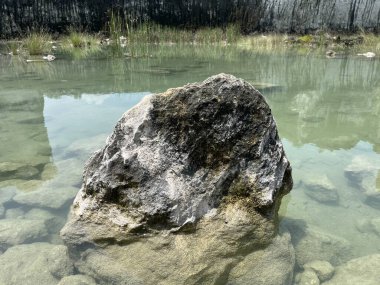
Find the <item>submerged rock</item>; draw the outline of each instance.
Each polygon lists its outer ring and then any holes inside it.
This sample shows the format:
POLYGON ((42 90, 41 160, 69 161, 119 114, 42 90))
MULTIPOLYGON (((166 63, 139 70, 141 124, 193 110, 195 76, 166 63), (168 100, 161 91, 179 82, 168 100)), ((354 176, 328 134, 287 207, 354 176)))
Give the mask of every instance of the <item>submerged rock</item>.
POLYGON ((62 245, 53 245, 46 243, 32 243, 34 244, 20 245, 9 248, 3 255, 0 255, 0 284, 13 285, 18 285, 22 284, 29 285, 50 285, 57 284, 62 277, 73 274, 74 269, 72 263, 69 258, 67 248, 62 245))
POLYGON ((159 94, 147 96, 136 106, 123 115, 104 147, 93 155, 85 166, 83 185, 74 202, 68 222, 61 232, 63 239, 71 247, 83 244, 117 244, 126 246, 109 246, 101 252, 92 251, 84 253, 82 260, 88 260, 79 266, 81 272, 108 282, 120 283, 120 275, 135 281, 127 284, 200 284, 212 284, 223 278, 228 280, 228 272, 253 251, 269 243, 277 231, 277 212, 282 196, 289 192, 292 186, 291 169, 278 136, 276 126, 269 107, 261 94, 248 83, 229 75, 221 74, 200 83, 191 84, 159 94), (121 269, 116 274, 94 269, 114 261, 113 270, 121 269))
POLYGON ((348 285, 355 285, 359 284, 364 285, 378 285, 380 280, 380 254, 373 254, 375 255, 370 255, 353 259, 342 265, 336 268, 335 276, 329 281, 322 284, 324 285, 339 285, 343 284, 348 285))
POLYGON ((303 180, 305 187, 305 192, 308 196, 317 201, 323 203, 335 204, 338 202, 339 198, 336 188, 328 177, 325 175, 317 176, 310 177, 303 180))
POLYGON ((300 276, 297 276, 296 283, 298 285, 320 285, 320 279, 319 281, 317 274, 312 270, 308 269, 303 272, 298 275, 300 276))
POLYGON ((62 207, 66 204, 73 199, 77 192, 77 189, 69 186, 65 188, 60 188, 54 189, 50 184, 46 184, 38 190, 29 192, 22 192, 13 197, 13 200, 18 203, 21 204, 33 207, 47 208, 54 209, 58 209, 62 207))
POLYGON ((303 266, 305 270, 311 270, 315 272, 321 282, 324 282, 330 279, 334 274, 334 267, 327 261, 317 260, 313 260, 315 261, 309 262, 307 263, 303 266))
POLYGON ((62 278, 58 284, 59 285, 96 285, 96 283, 94 279, 90 277, 83 275, 71 275, 63 278, 62 278))
POLYGON ((345 170, 345 174, 354 187, 362 191, 364 195, 363 201, 368 205, 374 208, 380 209, 380 167, 375 163, 367 158, 361 156, 357 156, 352 160, 351 164, 347 166, 345 170))
POLYGON ((333 265, 338 265, 348 260, 352 257, 352 246, 348 241, 340 237, 326 233, 316 227, 307 226, 301 221, 293 220, 283 221, 283 225, 291 232, 292 242, 295 248, 296 258, 296 263, 302 268, 306 264, 318 260, 325 260, 329 262, 333 265))
POLYGON ((286 233, 281 236, 277 236, 273 241, 271 245, 264 249, 256 251, 248 255, 232 269, 229 275, 230 282, 227 283, 230 285, 246 285, 257 284, 276 285, 283 284, 281 285, 292 284, 295 261, 295 256, 289 233, 286 233), (270 270, 263 270, 263 268, 270 268, 270 270))
POLYGON ((47 236, 48 234, 44 221, 40 220, 13 219, 12 219, 2 219, 0 222, 0 248, 6 248, 10 246, 38 241, 47 236))

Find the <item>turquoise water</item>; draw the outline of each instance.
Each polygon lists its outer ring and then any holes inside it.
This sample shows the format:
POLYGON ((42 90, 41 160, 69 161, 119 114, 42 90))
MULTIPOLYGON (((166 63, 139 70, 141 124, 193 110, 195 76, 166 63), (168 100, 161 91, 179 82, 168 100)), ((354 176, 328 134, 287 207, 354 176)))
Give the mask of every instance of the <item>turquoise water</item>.
MULTIPOLYGON (((226 48, 200 51, 192 48, 182 50, 172 47, 165 53, 152 51, 152 57, 137 59, 94 59, 75 61, 58 58, 55 62, 27 64, 9 56, 0 56, 0 254, 0 262, 15 264, 7 272, 0 270, 0 284, 20 284, 23 279, 21 275, 12 280, 7 277, 10 270, 23 272, 16 259, 10 262, 6 253, 11 248, 23 244, 42 242, 58 245, 62 243, 58 235, 75 194, 80 187, 83 165, 93 151, 102 146, 118 120, 124 112, 136 104, 147 94, 201 80, 220 72, 229 73, 249 81, 263 93, 272 109, 288 157, 293 167, 294 189, 283 201, 280 211, 283 226, 301 219, 301 229, 297 226, 292 227, 295 236, 309 227, 321 234, 343 239, 349 243, 349 258, 342 258, 342 263, 351 258, 380 253, 380 231, 374 224, 380 213, 380 92, 380 60, 351 56, 329 59, 317 54, 299 55, 295 53, 257 54, 226 48), (334 196, 322 192, 319 196, 309 193, 310 187, 328 187, 334 196)), ((41 284, 57 283, 62 276, 54 275, 49 279, 33 276, 41 284)), ((66 275, 76 273, 68 270, 66 275)))

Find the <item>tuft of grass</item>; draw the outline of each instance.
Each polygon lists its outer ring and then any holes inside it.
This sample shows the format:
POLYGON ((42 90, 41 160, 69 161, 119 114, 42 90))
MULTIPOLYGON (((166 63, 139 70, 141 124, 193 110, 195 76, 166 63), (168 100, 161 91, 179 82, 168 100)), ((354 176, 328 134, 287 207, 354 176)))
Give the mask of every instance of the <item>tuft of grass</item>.
POLYGON ((207 28, 202 28, 196 31, 195 36, 195 43, 198 44, 218 44, 224 42, 224 38, 225 38, 223 30, 220 28, 215 28, 205 27, 207 28))
POLYGON ((380 36, 376 35, 372 33, 362 33, 361 35, 363 38, 363 42, 358 46, 363 50, 375 52, 379 52, 380 50, 380 36))
POLYGON ((246 36, 242 37, 238 40, 237 45, 238 46, 244 49, 260 51, 265 51, 280 50, 285 48, 286 47, 286 43, 288 39, 287 35, 279 34, 265 34, 267 35, 261 34, 263 35, 258 35, 246 36))
POLYGON ((33 33, 29 35, 23 40, 22 44, 22 48, 27 51, 30 55, 40 55, 45 54, 51 52, 52 46, 52 37, 48 33, 40 32, 38 33, 33 33))
POLYGON ((71 30, 69 34, 61 40, 60 50, 64 53, 69 55, 73 58, 78 59, 85 58, 90 56, 96 54, 101 51, 100 43, 100 39, 95 35, 91 35, 86 33, 82 33, 71 30))

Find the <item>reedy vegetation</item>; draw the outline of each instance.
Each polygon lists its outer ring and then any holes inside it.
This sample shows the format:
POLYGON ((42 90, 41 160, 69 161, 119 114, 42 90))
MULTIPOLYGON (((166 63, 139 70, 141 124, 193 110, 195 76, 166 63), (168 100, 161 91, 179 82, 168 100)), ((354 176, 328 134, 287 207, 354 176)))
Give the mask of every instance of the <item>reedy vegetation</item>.
POLYGON ((206 27, 195 30, 178 28, 160 25, 153 22, 137 23, 132 19, 123 20, 118 14, 111 12, 105 34, 90 34, 77 31, 73 28, 69 29, 68 34, 63 36, 56 41, 52 41, 52 36, 44 32, 34 32, 21 41, 7 42, 7 49, 9 53, 26 57, 51 53, 60 54, 76 59, 86 58, 91 56, 132 57, 147 57, 152 56, 152 45, 190 45, 197 48, 210 45, 222 47, 232 45, 244 50, 267 52, 296 48, 301 50, 318 51, 324 51, 328 49, 332 49, 338 52, 364 52, 369 51, 380 52, 380 36, 363 32, 357 35, 347 36, 333 36, 326 32, 298 36, 283 34, 266 34, 242 35, 241 28, 238 24, 231 24, 223 28, 217 27, 206 27))

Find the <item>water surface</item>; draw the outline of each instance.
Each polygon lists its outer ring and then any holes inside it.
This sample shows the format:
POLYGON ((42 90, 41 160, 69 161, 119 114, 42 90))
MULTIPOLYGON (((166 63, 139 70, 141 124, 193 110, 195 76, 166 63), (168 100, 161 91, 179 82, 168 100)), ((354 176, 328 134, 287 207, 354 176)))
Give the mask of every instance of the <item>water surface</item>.
POLYGON ((350 178, 345 171, 352 164, 365 164, 370 171, 366 174, 374 191, 380 191, 380 65, 377 59, 370 60, 354 56, 329 59, 317 54, 301 55, 295 53, 263 54, 240 51, 230 48, 213 48, 202 50, 195 48, 180 49, 167 47, 165 52, 152 52, 152 57, 136 59, 95 59, 74 61, 58 58, 55 62, 27 64, 9 56, 0 56, 0 192, 12 194, 0 196, 0 219, 12 221, 18 227, 17 221, 42 219, 45 223, 47 232, 34 234, 23 233, 11 242, 5 234, 0 233, 0 253, 19 243, 32 243, 41 241, 56 244, 62 243, 57 233, 64 223, 72 200, 81 183, 81 175, 84 163, 92 153, 102 145, 118 119, 127 110, 136 104, 147 94, 201 80, 221 72, 233 74, 249 81, 264 94, 274 114, 287 155, 293 166, 294 190, 284 199, 280 212, 283 223, 301 219, 303 227, 312 227, 322 232, 343 238, 351 244, 352 258, 380 252, 380 233, 365 227, 366 224, 380 215, 380 204, 369 199, 361 186, 350 178), (322 202, 307 194, 308 180, 321 177, 329 181, 335 188, 338 198, 335 202, 322 202), (71 194, 62 194, 68 187, 71 194))

